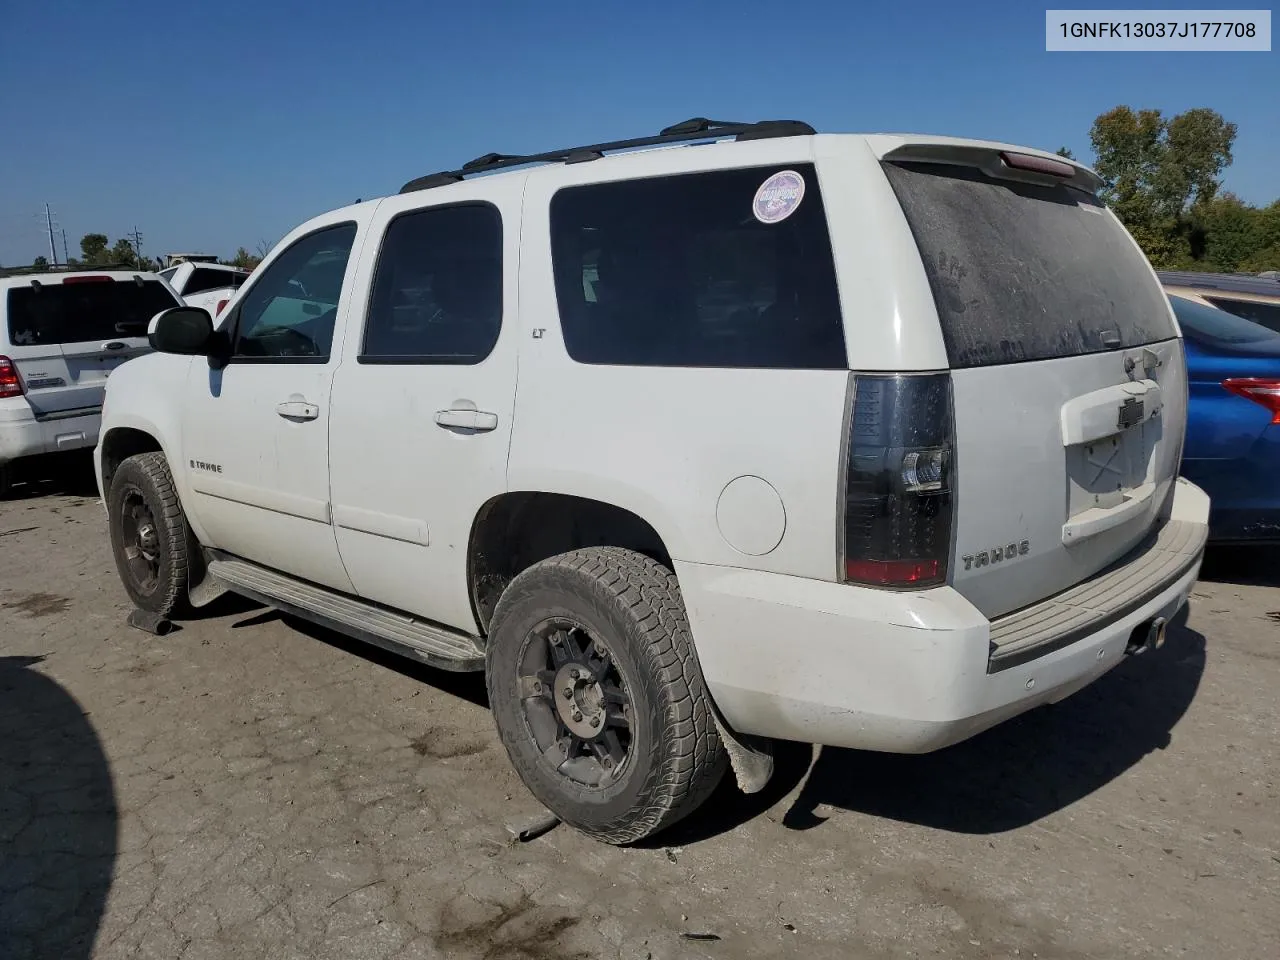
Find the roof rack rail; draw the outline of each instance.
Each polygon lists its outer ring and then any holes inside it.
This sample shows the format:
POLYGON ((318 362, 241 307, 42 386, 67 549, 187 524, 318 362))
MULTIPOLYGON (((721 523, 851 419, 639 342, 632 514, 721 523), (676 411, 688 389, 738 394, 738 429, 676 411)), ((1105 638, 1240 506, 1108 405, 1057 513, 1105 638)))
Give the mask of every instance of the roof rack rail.
POLYGON ((411 180, 401 188, 400 193, 407 193, 458 182, 469 176, 520 166, 542 163, 579 163, 599 159, 607 152, 656 146, 673 143, 733 137, 740 141, 815 134, 816 130, 805 122, 793 120, 770 120, 747 123, 710 120, 706 118, 691 118, 663 129, 658 135, 555 150, 537 154, 523 155, 488 153, 467 162, 458 170, 437 172, 411 180))

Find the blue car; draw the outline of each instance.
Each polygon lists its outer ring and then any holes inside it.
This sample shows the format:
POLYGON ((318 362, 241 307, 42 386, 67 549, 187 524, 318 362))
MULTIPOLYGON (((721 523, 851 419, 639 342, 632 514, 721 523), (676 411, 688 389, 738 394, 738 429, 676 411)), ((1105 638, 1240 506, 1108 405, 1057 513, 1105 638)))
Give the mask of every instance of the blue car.
POLYGON ((1280 334, 1233 314, 1174 295, 1169 297, 1183 332, 1189 383, 1189 409, 1181 474, 1204 489, 1211 498, 1210 539, 1218 541, 1280 542, 1280 334))

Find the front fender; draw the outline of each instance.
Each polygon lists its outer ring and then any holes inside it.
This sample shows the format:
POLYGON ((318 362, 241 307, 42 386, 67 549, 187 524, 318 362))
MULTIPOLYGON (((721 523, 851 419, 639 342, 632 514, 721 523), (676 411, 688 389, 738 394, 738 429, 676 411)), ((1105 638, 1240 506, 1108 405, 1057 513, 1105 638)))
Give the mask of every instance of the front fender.
POLYGON ((173 479, 189 525, 201 542, 208 542, 198 516, 189 508, 193 501, 187 472, 183 467, 185 453, 182 432, 184 402, 191 365, 197 358, 154 353, 129 361, 112 373, 107 385, 98 444, 94 452, 94 465, 100 493, 106 496, 103 453, 113 431, 130 430, 141 432, 153 438, 169 462, 173 479))

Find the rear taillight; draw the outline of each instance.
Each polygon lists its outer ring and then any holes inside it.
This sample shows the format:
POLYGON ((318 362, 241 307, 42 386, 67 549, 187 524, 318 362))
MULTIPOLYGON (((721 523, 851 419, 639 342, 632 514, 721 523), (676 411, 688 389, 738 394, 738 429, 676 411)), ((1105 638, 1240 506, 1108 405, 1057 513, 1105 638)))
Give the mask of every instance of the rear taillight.
POLYGON ((114 277, 103 275, 85 275, 83 276, 73 276, 65 277, 62 282, 66 284, 104 282, 114 282, 114 277))
POLYGON ((1230 392, 1255 402, 1268 409, 1272 415, 1271 424, 1280 424, 1280 380, 1269 378, 1232 378, 1223 381, 1221 385, 1230 392))
POLYGON ((24 392, 22 382, 17 370, 10 358, 0 355, 0 399, 21 396, 24 392))
POLYGON ((946 582, 953 516, 953 470, 954 426, 949 373, 912 375, 856 375, 846 471, 843 576, 846 582, 882 587, 923 588, 946 582))
POLYGON ((229 299, 222 299, 217 302, 214 314, 215 317, 219 316, 222 311, 227 305, 229 303, 229 299))

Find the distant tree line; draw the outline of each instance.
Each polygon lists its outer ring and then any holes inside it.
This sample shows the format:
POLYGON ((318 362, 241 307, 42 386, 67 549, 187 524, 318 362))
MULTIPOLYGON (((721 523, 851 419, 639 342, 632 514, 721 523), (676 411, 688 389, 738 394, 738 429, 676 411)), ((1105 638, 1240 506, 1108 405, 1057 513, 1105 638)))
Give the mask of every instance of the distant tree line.
MULTIPOLYGON (((72 267, 100 267, 114 265, 145 271, 154 271, 160 269, 160 263, 147 257, 140 257, 129 239, 119 239, 111 246, 107 235, 99 233, 90 233, 83 236, 80 242, 81 257, 69 257, 66 265, 72 267)), ((232 258, 218 260, 224 264, 231 265, 250 270, 256 268, 270 248, 270 244, 264 241, 259 244, 257 255, 240 246, 232 258)), ((33 260, 32 266, 38 269, 50 267, 50 263, 47 257, 40 255, 33 260)))
MULTIPOLYGON (((1230 164, 1237 127, 1211 108, 1196 108, 1166 119, 1159 110, 1119 106, 1097 117, 1089 133, 1095 157, 1093 167, 1107 184, 1101 194, 1157 268, 1252 273, 1280 269, 1280 199, 1261 207, 1248 204, 1229 192, 1221 192, 1221 175, 1230 164)), ((1071 156, 1064 147, 1058 153, 1071 156)))

